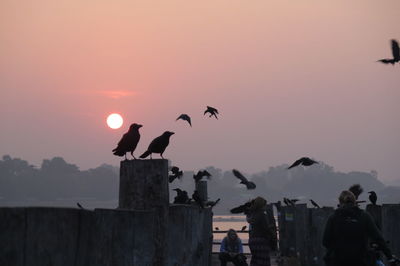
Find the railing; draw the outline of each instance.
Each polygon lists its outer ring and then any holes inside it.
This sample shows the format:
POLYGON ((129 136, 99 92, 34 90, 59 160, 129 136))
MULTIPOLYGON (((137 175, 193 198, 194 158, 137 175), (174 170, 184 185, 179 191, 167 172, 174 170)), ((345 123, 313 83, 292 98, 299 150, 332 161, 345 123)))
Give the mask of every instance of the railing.
MULTIPOLYGON (((213 235, 215 233, 227 234, 229 232, 226 230, 216 230, 218 231, 213 231, 213 235)), ((213 241, 212 245, 221 245, 221 242, 219 242, 213 241)), ((247 230, 245 231, 235 231, 238 233, 249 233, 249 231, 247 230)), ((246 243, 243 243, 242 241, 242 245, 244 246, 248 246, 250 244, 246 243)), ((245 255, 251 255, 251 253, 242 253, 245 255)), ((211 252, 214 254, 219 254, 219 252, 211 252)))

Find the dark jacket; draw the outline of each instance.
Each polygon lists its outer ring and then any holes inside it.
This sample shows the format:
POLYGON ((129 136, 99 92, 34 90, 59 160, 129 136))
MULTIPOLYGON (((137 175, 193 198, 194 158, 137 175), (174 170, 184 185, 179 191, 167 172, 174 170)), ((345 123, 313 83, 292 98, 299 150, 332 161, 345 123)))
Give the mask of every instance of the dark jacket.
POLYGON ((380 232, 373 221, 372 217, 366 212, 353 205, 352 207, 343 207, 336 210, 333 215, 328 218, 323 237, 323 244, 327 249, 326 261, 333 262, 333 265, 368 265, 368 239, 371 239, 378 244, 386 256, 390 258, 391 254, 380 232))

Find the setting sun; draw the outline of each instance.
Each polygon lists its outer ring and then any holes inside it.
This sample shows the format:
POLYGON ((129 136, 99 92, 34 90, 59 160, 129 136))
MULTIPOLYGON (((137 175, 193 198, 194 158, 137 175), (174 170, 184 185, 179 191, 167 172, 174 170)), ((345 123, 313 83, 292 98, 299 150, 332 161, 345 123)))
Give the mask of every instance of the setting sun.
POLYGON ((122 116, 116 113, 112 113, 114 114, 110 114, 107 118, 107 124, 110 128, 115 129, 117 129, 121 127, 123 123, 123 119, 122 116))

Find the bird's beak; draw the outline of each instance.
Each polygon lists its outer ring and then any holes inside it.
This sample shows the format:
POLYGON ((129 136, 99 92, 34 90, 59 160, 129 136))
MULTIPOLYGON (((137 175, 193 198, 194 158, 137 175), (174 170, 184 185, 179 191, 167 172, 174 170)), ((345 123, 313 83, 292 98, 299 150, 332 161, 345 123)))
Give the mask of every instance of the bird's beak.
POLYGON ((176 134, 174 132, 170 132, 171 135, 176 134))
POLYGON ((138 128, 141 128, 143 125, 138 124, 138 128))

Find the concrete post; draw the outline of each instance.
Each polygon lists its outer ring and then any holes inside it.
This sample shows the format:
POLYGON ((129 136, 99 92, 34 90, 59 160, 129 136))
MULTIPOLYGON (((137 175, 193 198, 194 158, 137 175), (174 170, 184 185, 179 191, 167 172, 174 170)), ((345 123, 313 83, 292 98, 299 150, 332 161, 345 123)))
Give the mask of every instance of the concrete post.
POLYGON ((196 189, 198 192, 200 196, 203 201, 204 202, 208 200, 207 183, 207 181, 205 180, 201 180, 197 182, 196 183, 196 189))
POLYGON ((166 255, 168 224, 169 196, 168 183, 168 161, 164 159, 152 159, 148 160, 129 160, 121 161, 120 170, 119 209, 151 210, 155 210, 155 256, 153 262, 153 266, 162 266, 166 265, 166 255))
POLYGON ((376 225, 381 231, 382 229, 382 207, 379 205, 368 204, 366 207, 366 210, 372 217, 373 218, 376 225))

